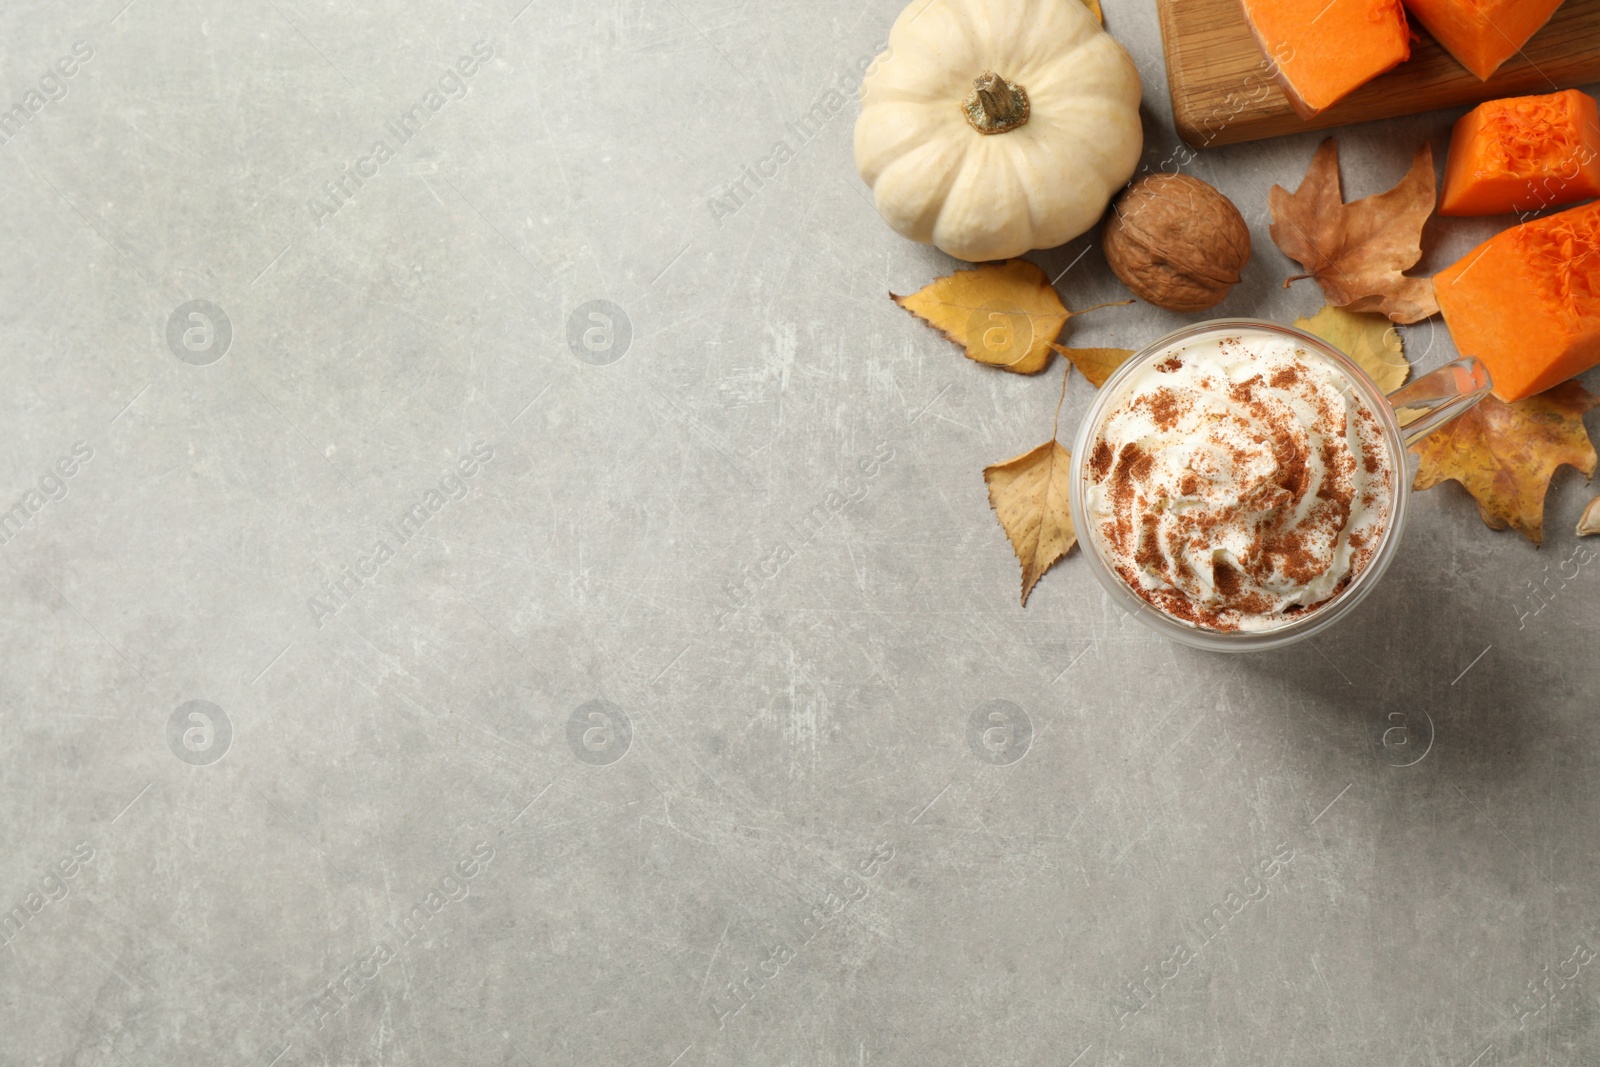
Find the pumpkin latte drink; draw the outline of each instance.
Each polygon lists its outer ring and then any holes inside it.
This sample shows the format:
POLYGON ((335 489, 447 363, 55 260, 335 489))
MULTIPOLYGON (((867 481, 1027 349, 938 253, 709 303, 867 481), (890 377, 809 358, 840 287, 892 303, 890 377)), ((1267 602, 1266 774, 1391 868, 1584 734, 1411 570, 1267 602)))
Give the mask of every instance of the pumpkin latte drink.
POLYGON ((1116 381, 1116 395, 1107 398, 1083 460, 1079 531, 1106 566, 1139 598, 1172 619, 1212 632, 1268 631, 1298 622, 1338 595, 1371 564, 1391 520, 1400 472, 1382 421, 1345 369, 1290 331, 1231 324, 1223 330, 1200 331, 1148 356, 1116 381))

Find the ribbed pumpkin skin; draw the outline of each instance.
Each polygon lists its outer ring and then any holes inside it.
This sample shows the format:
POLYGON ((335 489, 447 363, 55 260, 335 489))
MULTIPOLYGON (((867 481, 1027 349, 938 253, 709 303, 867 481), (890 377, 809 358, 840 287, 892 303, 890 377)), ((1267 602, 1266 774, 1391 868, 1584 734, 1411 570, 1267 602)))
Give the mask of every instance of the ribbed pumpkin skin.
POLYGON ((888 49, 863 82, 855 139, 855 161, 885 220, 900 234, 971 262, 1011 258, 1030 250, 1057 246, 1089 230, 1136 168, 1142 149, 1139 75, 1124 49, 1104 31, 1081 0, 918 0, 903 11, 891 30, 888 49), (1003 133, 982 135, 968 123, 961 105, 985 70, 1024 87, 1032 106, 1028 123, 1003 133))

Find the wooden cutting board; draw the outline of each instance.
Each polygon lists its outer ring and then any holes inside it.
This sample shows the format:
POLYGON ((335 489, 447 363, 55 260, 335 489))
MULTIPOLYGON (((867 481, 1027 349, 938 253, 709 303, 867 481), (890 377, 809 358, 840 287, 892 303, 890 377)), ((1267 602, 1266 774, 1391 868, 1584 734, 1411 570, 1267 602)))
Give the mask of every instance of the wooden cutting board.
POLYGON ((1416 39, 1409 62, 1359 88, 1340 103, 1307 121, 1299 117, 1265 64, 1264 57, 1245 20, 1240 0, 1158 0, 1169 84, 1177 132, 1196 149, 1476 103, 1505 96, 1545 93, 1600 81, 1600 0, 1567 0, 1543 29, 1487 82, 1480 82, 1412 21, 1416 39))

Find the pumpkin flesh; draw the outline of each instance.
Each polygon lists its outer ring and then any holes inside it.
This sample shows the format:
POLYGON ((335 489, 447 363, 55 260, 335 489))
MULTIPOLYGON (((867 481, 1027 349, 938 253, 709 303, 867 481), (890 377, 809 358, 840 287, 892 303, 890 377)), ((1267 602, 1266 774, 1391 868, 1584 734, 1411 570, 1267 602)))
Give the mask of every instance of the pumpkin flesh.
POLYGON ((1493 376, 1495 396, 1508 403, 1539 393, 1600 363, 1600 201, 1511 227, 1492 237, 1434 278, 1438 302, 1460 353, 1480 358, 1493 376))
POLYGON ((1326 7, 1303 0, 1242 0, 1246 18, 1296 111, 1307 119, 1328 108, 1360 86, 1410 58, 1410 34, 1400 0, 1331 0, 1326 7))
POLYGON ((1503 99, 1484 103, 1458 120, 1453 130, 1439 214, 1450 216, 1494 215, 1567 204, 1600 196, 1600 109, 1593 98, 1573 89, 1554 94, 1503 99))
POLYGON ((1486 80, 1508 59, 1517 53, 1534 34, 1545 25, 1563 0, 1405 0, 1406 7, 1439 43, 1480 80, 1486 80))

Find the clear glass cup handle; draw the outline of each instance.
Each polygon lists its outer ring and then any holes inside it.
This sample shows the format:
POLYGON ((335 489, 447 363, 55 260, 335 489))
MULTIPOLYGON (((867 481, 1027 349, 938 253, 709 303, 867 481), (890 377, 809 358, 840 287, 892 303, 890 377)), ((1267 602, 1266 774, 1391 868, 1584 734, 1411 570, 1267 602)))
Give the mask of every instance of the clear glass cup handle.
POLYGON ((1493 383, 1488 370, 1477 358, 1467 356, 1446 365, 1388 394, 1387 399, 1403 428, 1402 433, 1406 445, 1410 446, 1446 422, 1464 413, 1489 394, 1493 383))

